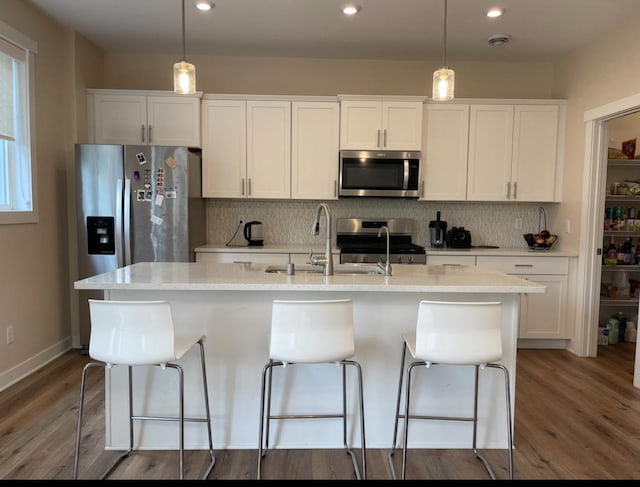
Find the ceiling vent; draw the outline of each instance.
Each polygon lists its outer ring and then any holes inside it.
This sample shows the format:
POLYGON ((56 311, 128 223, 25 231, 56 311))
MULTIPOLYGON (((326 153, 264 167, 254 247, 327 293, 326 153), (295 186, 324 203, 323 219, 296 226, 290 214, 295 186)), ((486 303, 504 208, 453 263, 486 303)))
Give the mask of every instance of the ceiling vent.
POLYGON ((506 44, 510 41, 511 37, 511 35, 505 34, 497 34, 488 38, 488 43, 493 46, 502 46, 506 44))

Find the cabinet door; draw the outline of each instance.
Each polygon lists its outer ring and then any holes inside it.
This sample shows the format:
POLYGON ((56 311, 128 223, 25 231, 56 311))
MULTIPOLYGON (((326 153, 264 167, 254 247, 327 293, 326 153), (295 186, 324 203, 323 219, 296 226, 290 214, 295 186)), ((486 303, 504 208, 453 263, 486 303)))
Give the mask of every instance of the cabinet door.
POLYGON ((547 202, 554 201, 555 194, 559 120, 559 107, 552 105, 516 105, 514 119, 513 151, 512 168, 512 196, 516 201, 541 202, 547 202))
POLYGON ((386 101, 382 103, 382 130, 379 148, 387 150, 421 150, 423 106, 423 102, 410 102, 386 101))
POLYGON ((291 198, 296 199, 337 199, 337 186, 339 163, 339 104, 335 102, 292 102, 292 142, 291 165, 291 198))
POLYGON ((511 167, 514 105, 471 105, 470 110, 468 174, 467 183, 467 199, 477 201, 509 201, 511 194, 511 167))
POLYGON ((213 100, 207 99, 202 102, 202 191, 203 197, 236 198, 245 198, 246 170, 246 102, 241 100, 213 100))
POLYGON ((247 101, 247 198, 290 198, 291 194, 291 101, 247 101))
POLYGON ((520 339, 566 339, 566 309, 568 277, 563 275, 524 275, 519 277, 547 286, 545 294, 526 294, 521 297, 521 304, 519 334, 520 339))
POLYGON ((375 100, 342 101, 340 107, 340 148, 355 150, 378 149, 381 147, 382 135, 381 127, 382 115, 382 102, 375 100))
POLYGON ((199 97, 179 96, 147 96, 147 111, 148 131, 147 138, 150 145, 201 147, 200 104, 199 97))
POLYGON ((462 201, 466 200, 467 182, 467 169, 469 122, 469 104, 428 104, 424 106, 422 149, 421 178, 421 200, 446 201, 462 201))
POLYGON ((244 252, 196 252, 196 262, 225 263, 244 263, 267 264, 285 264, 289 262, 289 254, 287 253, 244 252))
POLYGON ((94 116, 95 144, 124 144, 139 145, 148 143, 147 124, 147 108, 146 95, 134 95, 94 94, 94 116))

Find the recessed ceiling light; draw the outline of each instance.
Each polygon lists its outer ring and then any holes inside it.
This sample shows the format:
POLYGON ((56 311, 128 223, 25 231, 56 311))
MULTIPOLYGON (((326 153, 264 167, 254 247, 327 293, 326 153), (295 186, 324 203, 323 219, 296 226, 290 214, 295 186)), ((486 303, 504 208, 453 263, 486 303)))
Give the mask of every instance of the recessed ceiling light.
POLYGON ((346 5, 342 8, 342 10, 343 14, 351 16, 352 15, 354 15, 360 11, 362 7, 358 5, 350 4, 346 5))
POLYGON ((214 6, 215 8, 215 4, 214 4, 208 0, 197 0, 195 3, 196 8, 202 11, 206 11, 211 10, 214 6))
POLYGON ((505 11, 505 9, 500 7, 492 7, 486 11, 486 16, 492 18, 499 17, 503 15, 505 11))

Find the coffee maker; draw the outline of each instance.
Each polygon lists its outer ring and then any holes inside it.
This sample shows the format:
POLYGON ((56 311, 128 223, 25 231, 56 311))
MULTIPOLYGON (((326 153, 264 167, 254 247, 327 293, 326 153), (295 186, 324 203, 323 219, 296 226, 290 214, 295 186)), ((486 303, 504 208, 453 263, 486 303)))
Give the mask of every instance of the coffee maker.
POLYGON ((447 229, 447 222, 441 220, 441 212, 437 210, 437 215, 436 220, 429 221, 430 244, 432 248, 441 248, 445 246, 446 237, 447 229))

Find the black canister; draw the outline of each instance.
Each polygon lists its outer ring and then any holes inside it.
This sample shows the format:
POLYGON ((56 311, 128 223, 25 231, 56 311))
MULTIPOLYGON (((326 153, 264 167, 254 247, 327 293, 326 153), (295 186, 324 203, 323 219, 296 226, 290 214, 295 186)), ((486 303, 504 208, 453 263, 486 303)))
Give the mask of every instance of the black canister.
POLYGON ((447 222, 440 220, 441 214, 438 210, 436 220, 430 221, 429 226, 430 240, 430 244, 432 248, 441 248, 445 246, 447 226, 447 222))

